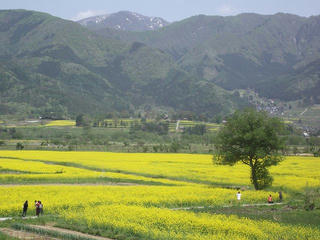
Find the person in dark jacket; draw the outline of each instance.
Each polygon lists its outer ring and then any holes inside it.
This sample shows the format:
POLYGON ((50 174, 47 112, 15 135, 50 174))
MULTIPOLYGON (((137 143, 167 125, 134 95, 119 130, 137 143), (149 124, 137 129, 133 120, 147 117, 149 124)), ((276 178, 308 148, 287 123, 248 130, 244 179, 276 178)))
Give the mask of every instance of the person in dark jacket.
POLYGON ((27 213, 28 206, 28 202, 27 199, 23 205, 23 210, 22 217, 25 217, 27 213))
POLYGON ((280 191, 278 192, 279 196, 279 202, 282 202, 283 198, 282 192, 280 191))
POLYGON ((40 201, 38 201, 35 203, 36 211, 36 216, 39 217, 40 211, 40 201))

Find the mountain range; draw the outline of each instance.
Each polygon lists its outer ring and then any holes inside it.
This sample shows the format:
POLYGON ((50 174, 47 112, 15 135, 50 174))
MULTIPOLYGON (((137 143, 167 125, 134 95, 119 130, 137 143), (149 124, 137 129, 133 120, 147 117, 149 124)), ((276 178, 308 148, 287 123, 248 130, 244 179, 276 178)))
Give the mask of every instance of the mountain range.
POLYGON ((1 10, 0 18, 0 114, 24 114, 30 116, 52 114, 62 117, 83 113, 92 114, 101 114, 112 111, 123 111, 132 112, 142 108, 155 108, 167 111, 190 111, 210 117, 218 114, 223 115, 247 105, 246 101, 233 92, 238 89, 253 89, 263 96, 270 98, 278 98, 284 101, 301 100, 310 103, 320 103, 320 16, 306 18, 287 14, 265 15, 245 14, 229 17, 208 16, 200 15, 170 24, 159 18, 149 18, 135 13, 125 12, 86 19, 78 23, 62 19, 43 13, 21 10, 1 10))
POLYGON ((106 27, 118 30, 125 31, 140 31, 157 30, 170 24, 169 22, 159 17, 152 17, 144 16, 140 14, 132 12, 126 11, 122 11, 112 14, 108 14, 91 17, 77 21, 82 25, 95 30, 101 29, 106 27))
POLYGON ((114 32, 107 28, 96 30, 98 34, 107 38, 119 39, 128 42, 136 41, 141 42, 153 48, 161 50, 173 57, 178 64, 186 71, 228 90, 252 88, 264 96, 286 100, 294 100, 304 98, 312 98, 319 103, 319 76, 318 72, 320 55, 320 15, 307 18, 294 15, 280 13, 273 15, 241 14, 236 16, 224 17, 199 15, 177 22, 157 31, 140 33, 134 32, 114 32), (308 76, 301 76, 301 72, 308 72, 308 76), (300 78, 296 77, 300 72, 300 78))

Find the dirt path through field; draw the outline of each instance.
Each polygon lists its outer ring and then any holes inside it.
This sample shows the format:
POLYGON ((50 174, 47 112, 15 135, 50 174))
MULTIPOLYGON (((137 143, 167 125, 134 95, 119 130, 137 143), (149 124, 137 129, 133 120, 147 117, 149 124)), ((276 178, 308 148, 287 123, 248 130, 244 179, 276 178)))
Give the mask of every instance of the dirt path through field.
MULTIPOLYGON (((243 207, 260 206, 268 206, 281 205, 285 203, 275 203, 271 204, 267 203, 260 203, 256 204, 243 204, 238 206, 243 207)), ((212 208, 216 206, 194 206, 192 207, 187 207, 175 208, 171 208, 171 210, 185 210, 198 209, 202 209, 207 208, 205 207, 212 208)), ((226 205, 222 206, 222 208, 226 208, 235 207, 238 205, 226 205)))
POLYGON ((79 236, 84 238, 88 238, 96 240, 115 240, 113 239, 102 237, 92 235, 79 232, 62 228, 55 227, 51 226, 47 226, 31 225, 27 225, 29 226, 36 229, 41 229, 56 232, 72 235, 79 236))
POLYGON ((308 108, 307 108, 302 112, 300 113, 301 117, 306 111, 307 113, 308 108))
POLYGON ((1 228, 0 231, 6 235, 20 239, 27 240, 60 240, 59 238, 55 238, 47 236, 43 236, 38 234, 28 232, 17 230, 6 228, 1 228))
MULTIPOLYGON (((11 220, 15 218, 13 217, 0 217, 0 222, 2 221, 11 220)), ((28 217, 24 217, 20 219, 34 219, 38 217, 36 216, 30 216, 28 217)))

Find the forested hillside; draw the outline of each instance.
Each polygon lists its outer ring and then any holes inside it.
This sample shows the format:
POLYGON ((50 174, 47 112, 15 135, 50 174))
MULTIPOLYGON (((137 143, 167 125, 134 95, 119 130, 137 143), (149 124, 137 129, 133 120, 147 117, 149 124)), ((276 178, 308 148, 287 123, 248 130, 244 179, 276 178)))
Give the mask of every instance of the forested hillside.
POLYGON ((122 43, 113 39, 106 39, 99 36, 77 23, 57 18, 43 13, 19 10, 12 11, 0 11, 0 74, 1 114, 23 113, 29 115, 53 115, 58 118, 83 113, 98 114, 113 111, 133 111, 141 106, 148 105, 179 111, 186 110, 198 113, 202 113, 212 116, 219 113, 225 114, 242 105, 243 101, 224 90, 196 75, 186 71, 178 65, 170 55, 162 51, 151 48, 139 42, 122 43))
POLYGON ((5 10, 0 12, 0 114, 21 114, 31 116, 39 115, 60 118, 80 113, 101 114, 114 111, 125 111, 133 113, 138 109, 149 107, 171 111, 189 111, 211 117, 218 114, 225 115, 248 104, 232 90, 252 88, 262 96, 288 101, 301 100, 305 105, 319 103, 320 81, 319 71, 320 55, 320 16, 307 18, 286 14, 267 15, 245 14, 229 17, 207 16, 199 15, 168 25, 157 30, 144 32, 120 31, 110 28, 84 26, 43 13, 20 10, 5 10))
POLYGON ((312 92, 319 91, 319 77, 316 66, 320 57, 320 16, 306 18, 288 14, 279 13, 274 15, 242 14, 236 16, 224 17, 199 15, 177 22, 157 31, 150 31, 141 33, 117 31, 106 29, 98 29, 97 33, 107 38, 118 39, 125 41, 140 41, 154 48, 159 49, 171 55, 184 70, 199 77, 229 90, 250 88, 254 89, 262 95, 271 98, 279 98, 283 100, 292 100, 309 98, 308 92, 312 94, 315 101, 319 103, 320 99, 312 92), (299 86, 294 86, 293 79, 299 79, 299 86), (301 73, 307 70, 307 76, 301 73), (312 85, 310 82, 312 77, 312 85))

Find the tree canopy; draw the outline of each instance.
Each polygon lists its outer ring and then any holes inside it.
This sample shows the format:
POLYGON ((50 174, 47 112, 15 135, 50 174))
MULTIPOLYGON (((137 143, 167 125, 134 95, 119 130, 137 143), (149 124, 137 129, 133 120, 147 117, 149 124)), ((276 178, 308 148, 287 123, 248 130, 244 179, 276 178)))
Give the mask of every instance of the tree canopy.
POLYGON ((284 140, 279 135, 279 134, 283 128, 283 123, 278 118, 270 117, 264 112, 258 112, 252 109, 244 109, 246 110, 236 112, 231 116, 220 130, 218 134, 215 146, 216 148, 216 153, 214 156, 214 162, 220 164, 234 165, 239 162, 249 166, 251 169, 251 181, 257 191, 271 185, 273 180, 267 168, 273 165, 276 165, 283 159, 279 152, 284 146, 284 140))
POLYGON ((90 119, 86 116, 83 114, 79 114, 76 118, 76 126, 81 127, 89 127, 91 124, 90 119))

